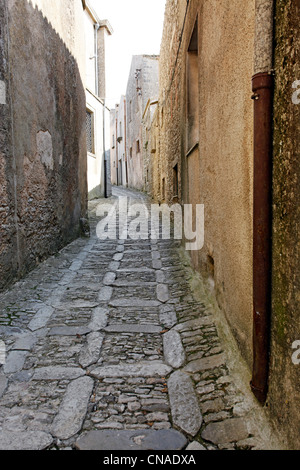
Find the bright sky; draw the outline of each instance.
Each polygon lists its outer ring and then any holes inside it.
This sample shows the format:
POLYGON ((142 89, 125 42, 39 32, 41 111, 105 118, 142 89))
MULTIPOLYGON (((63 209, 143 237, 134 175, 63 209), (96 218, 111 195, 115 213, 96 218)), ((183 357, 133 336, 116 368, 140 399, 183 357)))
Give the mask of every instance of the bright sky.
POLYGON ((165 0, 89 0, 101 19, 107 19, 110 23, 114 31, 113 35, 107 38, 106 57, 107 70, 106 71, 107 93, 107 104, 110 108, 114 108, 116 103, 119 103, 121 95, 126 93, 127 84, 131 63, 132 55, 149 54, 159 54, 162 34, 165 6, 165 0))

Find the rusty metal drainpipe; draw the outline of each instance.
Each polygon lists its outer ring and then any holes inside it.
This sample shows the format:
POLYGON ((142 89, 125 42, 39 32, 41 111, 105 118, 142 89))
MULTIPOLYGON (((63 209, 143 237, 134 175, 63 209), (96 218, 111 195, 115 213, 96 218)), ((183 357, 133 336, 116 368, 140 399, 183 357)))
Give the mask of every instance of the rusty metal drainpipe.
POLYGON ((268 386, 271 303, 271 274, 272 254, 271 250, 272 230, 272 118, 273 96, 273 32, 274 10, 273 0, 256 0, 255 66, 255 73, 252 79, 252 85, 254 105, 254 178, 253 241, 253 368, 251 384, 252 391, 260 403, 264 404, 267 398, 268 386))

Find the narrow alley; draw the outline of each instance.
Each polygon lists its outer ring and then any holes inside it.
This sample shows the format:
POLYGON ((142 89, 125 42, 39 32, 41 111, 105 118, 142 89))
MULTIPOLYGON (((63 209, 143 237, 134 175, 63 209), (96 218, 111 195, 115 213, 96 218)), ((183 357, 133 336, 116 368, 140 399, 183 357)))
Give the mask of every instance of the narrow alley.
POLYGON ((245 383, 236 377, 234 363, 242 364, 237 351, 229 350, 219 330, 216 309, 206 296, 199 300, 194 292, 195 275, 178 241, 156 239, 99 240, 96 234, 97 207, 109 203, 115 204, 119 197, 127 197, 130 205, 137 203, 149 206, 150 202, 143 193, 115 187, 111 198, 94 200, 89 204, 91 227, 90 237, 78 239, 44 262, 0 297, 0 338, 6 345, 6 362, 0 369, 0 449, 11 450, 71 449, 86 450, 150 450, 279 449, 266 417, 250 392, 246 376, 245 383))
MULTIPOLYGON (((300 450, 300 331, 299 310, 300 288, 299 228, 300 210, 300 39, 299 28, 300 0, 153 0, 149 2, 137 0, 0 0, 0 450, 75 450, 64 455, 84 455, 83 450, 97 450, 96 456, 130 452, 192 453, 202 465, 202 455, 221 455, 225 452, 198 454, 206 450, 244 450, 253 457, 256 450, 300 450)), ((61 458, 65 453, 47 452, 61 458)))

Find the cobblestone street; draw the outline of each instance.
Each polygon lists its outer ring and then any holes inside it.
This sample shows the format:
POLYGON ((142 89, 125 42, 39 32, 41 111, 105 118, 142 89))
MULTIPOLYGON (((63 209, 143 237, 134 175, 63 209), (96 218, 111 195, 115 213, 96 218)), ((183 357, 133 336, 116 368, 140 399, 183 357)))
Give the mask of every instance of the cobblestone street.
POLYGON ((0 297, 0 338, 6 345, 6 361, 0 368, 0 449, 29 449, 170 450, 267 449, 280 448, 271 431, 263 410, 255 401, 242 379, 239 383, 230 367, 230 355, 218 330, 213 306, 204 298, 200 302, 191 286, 192 271, 183 255, 180 242, 172 240, 100 240, 96 234, 96 208, 99 203, 116 202, 120 196, 127 196, 130 203, 151 204, 143 194, 115 187, 110 200, 97 200, 90 203, 91 237, 78 239, 42 264, 0 297))

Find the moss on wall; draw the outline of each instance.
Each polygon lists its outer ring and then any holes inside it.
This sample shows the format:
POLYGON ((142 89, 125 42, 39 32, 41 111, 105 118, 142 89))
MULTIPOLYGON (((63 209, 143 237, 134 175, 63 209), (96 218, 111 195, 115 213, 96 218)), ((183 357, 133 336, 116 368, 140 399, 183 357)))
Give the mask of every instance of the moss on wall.
POLYGON ((300 0, 277 0, 275 16, 275 50, 274 137, 273 168, 273 267, 272 290, 272 326, 270 383, 269 404, 272 416, 287 437, 287 441, 290 448, 299 448, 300 414, 299 416, 300 394, 299 366, 292 363, 292 343, 300 338, 299 304, 300 280, 300 266, 299 249, 300 193, 300 105, 296 105, 292 102, 293 84, 295 80, 300 80, 300 43, 299 24, 300 0))

